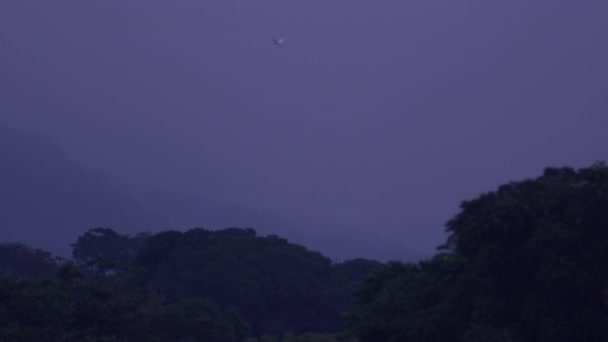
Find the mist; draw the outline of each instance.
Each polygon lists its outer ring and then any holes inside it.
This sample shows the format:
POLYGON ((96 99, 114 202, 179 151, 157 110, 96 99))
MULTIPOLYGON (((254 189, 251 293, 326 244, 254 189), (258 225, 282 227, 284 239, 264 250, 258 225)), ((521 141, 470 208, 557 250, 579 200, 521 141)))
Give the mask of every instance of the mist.
POLYGON ((381 258, 402 258, 385 250, 389 242, 418 255, 429 255, 445 240, 444 225, 457 211, 459 203, 508 181, 537 176, 545 166, 584 166, 606 157, 608 114, 608 47, 606 41, 608 3, 601 1, 408 1, 247 1, 225 0, 191 1, 130 0, 82 1, 3 0, 0 4, 0 122, 51 136, 71 159, 121 178, 128 183, 265 210, 286 219, 323 250, 342 250, 339 255, 381 258), (278 48, 271 39, 286 36, 287 42, 278 48), (353 235, 365 240, 365 246, 349 242, 353 235))

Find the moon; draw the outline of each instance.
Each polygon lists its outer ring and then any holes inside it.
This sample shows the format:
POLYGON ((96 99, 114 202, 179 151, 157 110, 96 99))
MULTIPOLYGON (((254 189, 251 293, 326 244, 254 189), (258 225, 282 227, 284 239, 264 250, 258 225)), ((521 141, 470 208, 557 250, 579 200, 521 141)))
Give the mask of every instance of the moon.
POLYGON ((273 38, 272 40, 275 45, 279 46, 283 46, 285 43, 287 39, 285 37, 281 37, 279 38, 273 38))

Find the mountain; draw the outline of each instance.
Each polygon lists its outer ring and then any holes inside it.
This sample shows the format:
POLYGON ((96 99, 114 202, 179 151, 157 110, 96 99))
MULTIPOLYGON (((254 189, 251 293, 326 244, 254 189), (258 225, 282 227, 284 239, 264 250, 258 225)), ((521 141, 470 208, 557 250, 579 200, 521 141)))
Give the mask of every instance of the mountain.
POLYGON ((130 234, 146 231, 153 232, 170 229, 184 230, 196 227, 215 229, 231 227, 253 228, 261 235, 278 235, 339 260, 361 257, 383 260, 419 260, 427 257, 408 250, 398 243, 369 232, 365 232, 341 222, 318 218, 307 220, 288 220, 268 211, 230 203, 220 203, 201 194, 182 194, 149 186, 136 185, 101 171, 87 168, 66 156, 63 150, 48 137, 19 130, 0 124, 0 242, 21 242, 65 257, 70 255, 69 244, 74 243, 79 235, 92 228, 101 227, 111 228, 121 233, 130 234))
POLYGON ((198 194, 186 194, 157 189, 149 186, 136 186, 130 185, 131 192, 139 202, 152 210, 163 214, 167 219, 172 229, 184 230, 196 227, 214 229, 221 229, 229 227, 248 228, 253 228, 261 235, 273 234, 288 238, 296 242, 299 238, 298 228, 291 222, 268 211, 232 203, 222 203, 198 194))
POLYGON ((69 253, 69 244, 75 241, 78 236, 88 229, 100 226, 111 227, 121 231, 161 230, 170 227, 165 219, 142 206, 131 196, 120 189, 110 180, 100 176, 98 172, 87 169, 75 161, 68 159, 62 150, 50 138, 29 132, 24 132, 0 124, 0 241, 19 241, 65 256, 69 253))
POLYGON ((237 227, 253 227, 261 234, 277 234, 293 238, 297 235, 287 221, 269 212, 228 203, 220 203, 200 195, 179 194, 131 184, 119 178, 94 169, 88 169, 67 157, 61 148, 46 136, 22 131, 0 124, 0 242, 23 242, 65 256, 69 255, 69 245, 86 230, 97 227, 109 227, 124 233, 153 232, 169 229, 188 229, 194 227, 216 228, 237 227))

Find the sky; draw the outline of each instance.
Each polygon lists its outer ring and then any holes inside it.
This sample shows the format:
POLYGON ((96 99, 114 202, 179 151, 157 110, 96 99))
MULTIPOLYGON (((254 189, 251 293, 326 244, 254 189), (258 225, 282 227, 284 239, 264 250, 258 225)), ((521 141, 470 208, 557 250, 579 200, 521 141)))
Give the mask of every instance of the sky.
POLYGON ((604 0, 522 1, 476 0, 374 1, 352 0, 103 0, 1 0, 0 5, 0 121, 50 135, 76 160, 135 182, 269 210, 314 230, 347 236, 355 231, 373 238, 391 239, 409 250, 430 253, 445 240, 444 225, 458 210, 459 204, 506 182, 539 176, 545 166, 583 167, 608 156, 608 43, 608 3, 604 0), (272 39, 286 37, 284 46, 274 46, 272 39))

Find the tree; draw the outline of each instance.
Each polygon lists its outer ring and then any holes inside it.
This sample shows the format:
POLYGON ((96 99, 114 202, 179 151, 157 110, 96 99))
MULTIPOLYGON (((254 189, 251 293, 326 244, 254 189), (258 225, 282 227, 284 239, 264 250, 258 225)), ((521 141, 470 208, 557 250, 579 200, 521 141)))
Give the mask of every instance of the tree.
POLYGON ((339 332, 345 327, 342 315, 352 303, 352 289, 374 268, 381 264, 361 259, 334 266, 329 258, 276 236, 261 237, 252 229, 231 228, 214 231, 197 228, 183 232, 171 231, 155 234, 148 237, 133 259, 134 266, 145 270, 136 278, 137 286, 161 292, 166 302, 171 304, 194 298, 205 298, 214 303, 220 311, 234 307, 251 326, 253 334, 257 336, 264 333, 275 334, 291 331, 295 333, 316 332, 339 332))
POLYGON ((76 243, 71 245, 73 248, 72 254, 74 258, 79 264, 84 265, 94 262, 101 259, 119 261, 126 261, 133 257, 135 253, 133 241, 126 235, 122 235, 109 228, 96 228, 88 231, 83 235, 79 237, 76 243))
POLYGON ((53 257, 50 253, 39 249, 35 249, 20 243, 0 243, 0 277, 7 276, 17 276, 38 277, 51 275, 58 268, 58 259, 53 257))
POLYGON ((463 203, 461 213, 448 223, 449 239, 446 247, 470 260, 469 270, 488 283, 484 298, 495 305, 485 309, 491 317, 484 325, 498 329, 508 329, 515 332, 516 339, 536 341, 583 340, 606 340, 608 336, 608 309, 602 296, 608 288, 608 273, 603 266, 608 262, 608 167, 597 162, 592 167, 576 170, 569 168, 547 168, 540 178, 502 185, 496 192, 485 194, 473 201, 463 203))
POLYGON ((608 341, 608 273, 604 265, 608 264, 608 167, 600 163, 578 170, 567 168, 546 168, 541 177, 506 184, 471 201, 463 202, 460 213, 447 223, 448 240, 441 248, 445 253, 431 261, 413 265, 393 265, 369 278, 357 295, 357 301, 352 313, 354 328, 363 341, 384 340, 430 341, 434 340, 471 341, 608 341))
POLYGON ((6 256, 6 277, 0 279, 0 341, 40 340, 81 341, 162 341, 166 340, 195 341, 241 341, 248 337, 272 338, 283 335, 282 340, 313 341, 354 341, 348 334, 338 333, 344 330, 342 315, 352 303, 351 291, 374 269, 381 267, 381 263, 360 259, 334 264, 329 258, 276 236, 259 237, 253 229, 230 228, 216 231, 195 228, 185 232, 170 231, 154 234, 141 234, 134 237, 119 234, 109 228, 97 228, 84 233, 73 246, 75 260, 52 264, 52 270, 38 278, 15 277, 33 272, 55 260, 48 253, 20 245, 0 245, 0 256, 6 256))
POLYGON ((456 341, 455 336, 458 336, 460 327, 455 318, 454 311, 444 305, 449 295, 449 290, 462 268, 462 262, 453 256, 441 254, 429 261, 424 261, 417 264, 405 264, 398 262, 392 262, 373 273, 355 293, 356 301, 347 318, 353 325, 356 335, 363 341, 385 341, 389 342, 408 341, 456 341))
POLYGON ((192 298, 190 299, 181 301, 160 307, 150 315, 151 328, 155 335, 163 341, 177 340, 178 341, 206 341, 229 342, 240 342, 249 335, 249 326, 236 310, 229 310, 221 311, 209 301, 201 298, 192 298))

